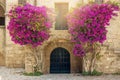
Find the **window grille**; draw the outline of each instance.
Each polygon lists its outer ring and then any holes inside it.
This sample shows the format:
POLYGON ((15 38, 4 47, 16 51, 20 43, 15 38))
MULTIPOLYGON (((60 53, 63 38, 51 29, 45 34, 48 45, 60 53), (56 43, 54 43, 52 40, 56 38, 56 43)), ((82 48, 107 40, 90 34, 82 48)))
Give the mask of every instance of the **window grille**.
POLYGON ((0 25, 5 25, 5 17, 0 17, 0 25))

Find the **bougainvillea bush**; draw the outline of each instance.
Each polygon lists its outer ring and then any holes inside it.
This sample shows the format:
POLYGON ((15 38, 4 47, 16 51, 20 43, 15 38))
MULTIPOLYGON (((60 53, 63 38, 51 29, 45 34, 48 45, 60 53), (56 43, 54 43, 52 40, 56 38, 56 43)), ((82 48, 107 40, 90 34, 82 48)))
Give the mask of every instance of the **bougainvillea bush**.
POLYGON ((75 8, 70 14, 68 14, 67 18, 69 29, 69 33, 70 31, 72 41, 76 43, 75 44, 73 51, 74 55, 83 57, 84 55, 85 57, 86 53, 90 51, 94 51, 95 47, 94 45, 97 45, 97 43, 101 43, 102 44, 106 39, 107 29, 106 25, 107 26, 111 23, 109 23, 113 16, 117 16, 117 13, 116 12, 120 10, 119 6, 115 4, 108 2, 110 3, 106 2, 108 3, 99 4, 95 4, 95 3, 84 5, 85 6, 75 8))
POLYGON ((113 16, 117 16, 117 14, 118 13, 114 12, 119 10, 119 7, 117 5, 105 3, 103 4, 89 4, 82 7, 80 7, 76 8, 73 12, 69 14, 67 18, 69 27, 69 31, 72 36, 70 37, 72 37, 72 41, 76 43, 75 47, 74 48, 74 54, 80 56, 84 56, 85 52, 84 50, 80 50, 80 51, 77 49, 82 49, 82 45, 80 44, 87 43, 85 42, 90 43, 92 44, 97 42, 102 43, 106 40, 106 36, 107 32, 106 26, 109 25, 110 20, 112 17, 113 16))
MULTIPOLYGON (((51 9, 44 6, 39 7, 28 4, 26 4, 22 6, 16 6, 12 8, 9 12, 10 21, 8 27, 7 27, 9 31, 12 41, 16 43, 16 44, 25 45, 24 48, 25 46, 26 51, 30 50, 31 52, 29 54, 31 53, 32 56, 34 56, 35 64, 32 65, 34 72, 40 70, 38 71, 42 70, 41 63, 41 55, 42 53, 38 50, 40 50, 38 46, 41 45, 42 45, 42 43, 50 37, 49 33, 50 33, 49 29, 50 29, 54 20, 54 17, 53 10, 51 10, 51 9)), ((27 53, 29 52, 25 52, 27 53)))
POLYGON ((52 25, 52 20, 50 20, 49 16, 51 16, 50 13, 51 12, 50 9, 46 8, 48 7, 43 6, 39 7, 33 6, 29 4, 25 4, 24 6, 17 6, 10 10, 9 14, 10 20, 8 27, 9 32, 12 39, 12 41, 21 45, 25 45, 29 44, 35 47, 37 47, 37 46, 42 44, 43 42, 49 38, 49 30, 52 25))

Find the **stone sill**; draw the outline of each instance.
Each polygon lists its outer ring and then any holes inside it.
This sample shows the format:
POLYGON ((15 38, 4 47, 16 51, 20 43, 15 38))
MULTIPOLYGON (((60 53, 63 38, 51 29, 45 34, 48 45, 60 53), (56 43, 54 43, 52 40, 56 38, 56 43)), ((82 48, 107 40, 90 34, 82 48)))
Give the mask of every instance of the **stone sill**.
POLYGON ((4 25, 0 25, 0 29, 2 27, 6 27, 4 25))
POLYGON ((51 36, 54 35, 58 35, 61 36, 59 35, 65 36, 66 35, 70 35, 68 31, 69 30, 51 30, 50 36, 51 34, 51 36))
POLYGON ((55 33, 58 32, 59 33, 68 32, 68 30, 59 30, 51 29, 51 31, 50 29, 51 33, 55 33))

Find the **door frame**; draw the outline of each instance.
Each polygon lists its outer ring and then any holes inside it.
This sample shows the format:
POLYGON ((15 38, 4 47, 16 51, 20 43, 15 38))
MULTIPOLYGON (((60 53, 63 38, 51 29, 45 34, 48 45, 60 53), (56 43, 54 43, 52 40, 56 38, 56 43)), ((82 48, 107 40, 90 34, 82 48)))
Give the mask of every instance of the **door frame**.
MULTIPOLYGON (((44 48, 42 54, 43 52, 42 57, 43 57, 42 60, 43 58, 42 65, 43 65, 42 68, 42 72, 47 74, 50 73, 50 57, 51 53, 55 48, 60 47, 61 47, 67 50, 70 54, 70 62, 71 66, 70 64, 71 67, 70 72, 73 73, 77 73, 81 71, 82 71, 82 65, 81 67, 82 63, 82 59, 81 61, 80 57, 75 56, 73 53, 73 51, 74 43, 70 42, 67 40, 65 41, 67 42, 51 42, 47 43, 47 44, 44 48)), ((60 38, 59 40, 61 40, 60 38)))

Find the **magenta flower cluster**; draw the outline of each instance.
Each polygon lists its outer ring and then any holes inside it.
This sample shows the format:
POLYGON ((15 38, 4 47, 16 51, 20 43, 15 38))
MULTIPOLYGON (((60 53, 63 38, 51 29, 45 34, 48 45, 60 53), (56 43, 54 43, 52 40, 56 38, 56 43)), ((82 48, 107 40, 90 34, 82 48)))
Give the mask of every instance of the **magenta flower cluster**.
POLYGON ((109 25, 110 20, 112 17, 113 16, 117 16, 116 10, 117 11, 119 11, 120 10, 119 6, 116 5, 111 3, 112 4, 108 3, 110 4, 107 3, 103 3, 105 4, 89 4, 82 7, 79 7, 77 8, 67 16, 67 19, 69 27, 69 31, 71 35, 72 39, 72 41, 76 43, 75 47, 74 48, 73 53, 78 56, 84 56, 86 52, 85 49, 82 44, 84 43, 88 43, 93 44, 97 42, 102 43, 106 40, 106 36, 107 32, 106 26, 109 25))
POLYGON ((51 13, 50 9, 49 9, 44 6, 39 7, 33 6, 29 4, 25 4, 24 6, 17 6, 11 9, 9 13, 10 21, 8 27, 7 27, 9 31, 11 37, 14 42, 21 45, 31 45, 35 47, 37 47, 37 46, 42 44, 44 41, 48 39, 50 35, 49 34, 49 29, 51 28, 52 24, 52 22, 49 17, 51 13))
POLYGON ((76 56, 84 56, 85 55, 85 51, 82 46, 81 44, 75 44, 74 49, 73 51, 76 56))

